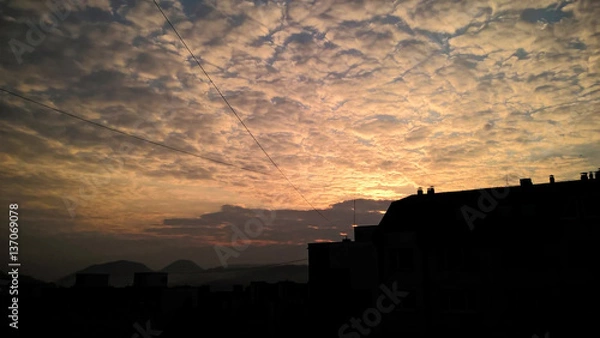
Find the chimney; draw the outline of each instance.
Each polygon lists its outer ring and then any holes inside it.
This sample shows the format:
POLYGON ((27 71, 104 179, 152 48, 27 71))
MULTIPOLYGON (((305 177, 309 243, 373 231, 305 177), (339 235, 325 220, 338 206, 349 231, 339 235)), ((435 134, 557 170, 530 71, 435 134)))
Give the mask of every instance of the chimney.
POLYGON ((432 186, 428 188, 427 191, 427 195, 433 195, 434 193, 434 187, 432 186))
POLYGON ((520 179, 520 186, 523 187, 527 187, 532 186, 532 182, 531 178, 524 178, 520 179))
POLYGON ((423 191, 422 187, 419 187, 417 191, 418 196, 419 195, 423 195, 423 191))
POLYGON ((555 179, 553 175, 550 175, 549 177, 549 181, 551 184, 555 183, 555 179))
POLYGON ((588 179, 587 173, 586 172, 582 172, 581 175, 581 177, 580 177, 582 181, 587 181, 588 179))
MULTIPOLYGON (((589 178, 590 180, 594 180, 594 173, 595 172, 591 171, 589 173, 589 178)), ((596 178, 597 180, 597 177, 596 178)))

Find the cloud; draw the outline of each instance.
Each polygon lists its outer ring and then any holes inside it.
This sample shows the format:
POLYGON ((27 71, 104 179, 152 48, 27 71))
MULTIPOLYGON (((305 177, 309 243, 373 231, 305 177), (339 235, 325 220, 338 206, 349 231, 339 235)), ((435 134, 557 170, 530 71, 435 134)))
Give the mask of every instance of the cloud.
MULTIPOLYGON (((312 209, 271 163, 271 159, 310 203, 320 210, 352 198, 395 200, 413 193, 416 187, 434 185, 439 192, 502 184, 506 174, 525 175, 539 182, 552 172, 558 179, 576 179, 579 171, 597 167, 599 138, 597 109, 600 102, 600 45, 597 2, 513 1, 332 1, 254 2, 237 0, 212 2, 164 1, 160 4, 205 69, 200 69, 152 3, 145 1, 119 3, 89 0, 71 8, 68 16, 46 31, 39 25, 52 11, 41 1, 7 1, 2 14, 0 86, 98 123, 232 165, 224 165, 174 152, 84 123, 1 93, 0 133, 1 180, 10 197, 34 203, 36 212, 53 220, 57 232, 80 233, 92 231, 117 236, 131 232, 151 236, 183 236, 195 230, 198 243, 225 242, 227 235, 219 220, 241 221, 233 210, 221 211, 223 204, 285 211, 312 209), (200 217, 206 228, 161 224, 163 219, 191 220, 200 217), (20 63, 8 42, 14 40, 25 44, 20 63), (29 21, 45 35, 35 41, 29 21), (214 82, 238 116, 221 99, 214 82), (240 167, 266 172, 263 176, 240 167), (246 126, 262 147, 258 146, 246 126)), ((290 215, 290 228, 275 236, 262 238, 263 244, 337 238, 340 228, 321 235, 323 219, 317 216, 296 221, 290 215)))

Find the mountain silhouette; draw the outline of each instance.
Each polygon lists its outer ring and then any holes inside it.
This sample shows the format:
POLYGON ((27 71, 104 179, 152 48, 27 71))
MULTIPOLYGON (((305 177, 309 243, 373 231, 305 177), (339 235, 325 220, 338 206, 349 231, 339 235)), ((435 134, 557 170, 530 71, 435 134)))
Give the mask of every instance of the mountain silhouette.
POLYGON ((164 272, 171 274, 191 274, 203 272, 204 270, 194 262, 190 260, 176 260, 159 271, 164 272))
POLYGON ((57 285, 65 287, 72 287, 75 283, 77 273, 96 273, 109 274, 109 285, 116 287, 122 287, 133 284, 133 280, 135 272, 150 272, 154 271, 142 263, 123 260, 116 261, 93 265, 66 276, 56 281, 57 285))
MULTIPOLYGON (((19 287, 22 292, 40 287, 56 287, 55 283, 50 283, 33 277, 25 274, 19 273, 18 277, 19 283, 19 287)), ((13 277, 4 271, 0 270, 0 290, 4 291, 5 288, 8 289, 12 282, 13 277)))

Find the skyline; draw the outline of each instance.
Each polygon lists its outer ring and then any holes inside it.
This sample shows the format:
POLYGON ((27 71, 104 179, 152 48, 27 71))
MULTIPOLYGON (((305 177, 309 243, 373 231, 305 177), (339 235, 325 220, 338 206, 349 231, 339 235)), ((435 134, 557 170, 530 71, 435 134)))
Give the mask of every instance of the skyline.
POLYGON ((600 162, 600 116, 597 111, 600 100, 600 4, 590 1, 462 1, 458 3, 421 1, 319 1, 315 6, 305 1, 221 1, 217 2, 159 1, 161 7, 241 119, 289 179, 332 224, 315 212, 278 172, 216 92, 152 2, 71 1, 54 12, 45 2, 2 1, 0 87, 97 123, 182 150, 235 165, 228 166, 170 151, 76 120, 6 94, 0 94, 2 205, 18 202, 21 207, 22 266, 40 276, 62 275, 94 263, 120 259, 139 261, 155 269, 177 259, 191 259, 206 268, 219 265, 214 245, 231 246, 232 224, 239 228, 255 216, 251 209, 274 210, 274 220, 232 263, 273 263, 306 257, 306 242, 337 239, 352 230, 352 200, 357 199, 357 222, 376 225, 390 203, 430 186, 441 192, 518 184, 518 178, 531 177, 534 184, 546 182, 551 173, 557 181, 576 180, 581 171, 596 170, 600 162), (52 24, 43 25, 53 12, 57 20, 52 24), (265 172, 269 175, 242 170, 238 167, 265 172))

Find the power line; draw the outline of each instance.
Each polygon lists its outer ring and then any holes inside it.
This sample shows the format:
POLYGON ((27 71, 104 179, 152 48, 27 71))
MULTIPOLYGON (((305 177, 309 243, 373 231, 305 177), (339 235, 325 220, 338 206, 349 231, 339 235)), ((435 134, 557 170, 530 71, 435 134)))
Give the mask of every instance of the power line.
MULTIPOLYGON (((300 259, 288 261, 276 263, 266 265, 262 266, 261 267, 266 268, 271 267, 283 265, 305 261, 309 260, 307 259, 309 258, 303 258, 305 259, 300 259)), ((257 267, 257 268, 261 268, 259 267, 257 267)))
POLYGON ((106 129, 115 133, 121 134, 132 138, 158 146, 169 150, 181 153, 199 158, 210 161, 217 164, 233 167, 239 169, 266 175, 271 175, 271 174, 253 169, 237 166, 231 163, 196 154, 185 150, 180 149, 161 143, 154 141, 107 126, 84 118, 57 108, 52 107, 48 105, 3 88, 0 88, 0 90, 6 93, 45 108, 78 120, 92 124, 92 125, 106 129))
POLYGON ((314 206, 292 182, 271 157, 252 133, 229 102, 225 97, 193 53, 175 27, 159 5, 156 0, 153 1, 155 5, 183 45, 207 78, 213 87, 231 111, 268 159, 284 178, 311 208, 319 214, 319 215, 332 225, 333 223, 318 210, 314 206))

